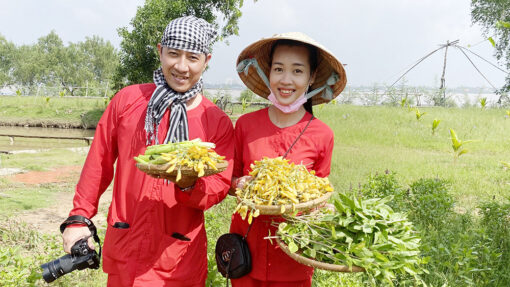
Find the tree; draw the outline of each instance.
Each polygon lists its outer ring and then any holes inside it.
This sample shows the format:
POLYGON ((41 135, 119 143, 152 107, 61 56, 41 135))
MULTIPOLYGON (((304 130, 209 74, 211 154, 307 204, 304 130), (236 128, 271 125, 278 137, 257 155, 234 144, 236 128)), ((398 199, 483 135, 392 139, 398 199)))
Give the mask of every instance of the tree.
POLYGON ((34 45, 23 45, 16 49, 14 53, 13 72, 13 80, 16 84, 30 88, 30 87, 34 87, 41 82, 41 78, 44 73, 43 62, 40 57, 38 51, 34 45))
POLYGON ((93 80, 99 83, 104 83, 112 80, 119 63, 119 55, 113 46, 109 41, 105 41, 101 38, 97 36, 87 37, 85 41, 78 43, 79 48, 81 53, 83 53, 86 59, 85 64, 89 70, 93 73, 93 80))
POLYGON ((240 95, 240 101, 252 102, 255 94, 251 90, 247 89, 246 89, 242 91, 240 95))
MULTIPOLYGON (((12 74, 13 83, 14 82, 33 92, 38 85, 60 86, 72 95, 80 95, 76 91, 76 87, 83 87, 87 85, 90 87, 96 87, 103 86, 108 82, 112 81, 119 60, 118 53, 110 42, 104 40, 98 36, 86 37, 85 42, 70 43, 66 46, 57 34, 53 30, 47 35, 39 38, 35 45, 24 45, 18 48, 14 47, 13 55, 12 74)), ((0 50, 4 47, 0 38, 0 50)))
MULTIPOLYGON (((483 32, 485 36, 487 36, 495 48, 495 55, 498 61, 505 63, 507 70, 510 70, 510 1, 506 0, 471 0, 471 12, 472 22, 479 24, 483 27, 483 32)), ((504 87, 498 92, 503 93, 510 92, 510 75, 507 75, 504 87)))
POLYGON ((0 34, 0 87, 11 84, 13 80, 12 75, 13 66, 15 51, 15 46, 13 43, 9 42, 0 34))
POLYGON ((120 45, 121 46, 120 65, 116 77, 116 88, 120 88, 122 85, 135 83, 152 82, 153 75, 153 71, 159 67, 159 59, 156 47, 167 24, 173 19, 187 15, 193 15, 202 18, 218 27, 220 26, 217 17, 223 15, 224 22, 218 39, 222 40, 231 35, 238 35, 238 20, 241 15, 242 0, 146 0, 144 7, 139 7, 135 16, 130 23, 132 27, 131 31, 126 27, 118 28, 118 33, 123 39, 120 45))

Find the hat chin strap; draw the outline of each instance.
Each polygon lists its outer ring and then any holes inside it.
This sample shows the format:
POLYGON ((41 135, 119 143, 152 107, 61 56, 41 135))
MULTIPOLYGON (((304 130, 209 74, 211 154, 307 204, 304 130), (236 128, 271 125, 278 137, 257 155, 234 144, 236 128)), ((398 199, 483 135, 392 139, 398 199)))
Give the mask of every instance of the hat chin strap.
MULTIPOLYGON (((325 100, 329 101, 333 99, 333 89, 331 88, 339 79, 338 73, 333 72, 332 73, 323 86, 317 88, 306 94, 305 93, 305 98, 308 99, 314 96, 322 91, 324 91, 320 97, 325 100)), ((260 67, 256 59, 254 58, 248 58, 240 61, 236 68, 238 73, 244 72, 247 77, 249 71, 250 65, 256 68, 257 73, 266 85, 271 92, 269 80, 260 67)))
POLYGON ((313 90, 304 96, 308 99, 312 97, 320 92, 324 90, 323 95, 322 93, 321 98, 326 99, 324 100, 331 101, 333 98, 333 89, 330 87, 332 86, 339 80, 339 76, 334 72, 332 72, 332 73, 324 85, 313 90))

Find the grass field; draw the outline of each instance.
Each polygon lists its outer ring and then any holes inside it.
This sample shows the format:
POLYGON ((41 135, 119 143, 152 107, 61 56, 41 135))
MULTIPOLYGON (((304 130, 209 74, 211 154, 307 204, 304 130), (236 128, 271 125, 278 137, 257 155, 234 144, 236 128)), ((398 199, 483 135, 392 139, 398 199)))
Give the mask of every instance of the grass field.
POLYGON ((333 106, 329 105, 317 110, 317 116, 331 127, 335 134, 335 145, 332 163, 331 179, 338 191, 346 191, 352 186, 356 187, 368 174, 388 170, 396 172, 406 183, 424 177, 438 177, 451 181, 454 194, 462 207, 470 209, 480 200, 495 197, 500 200, 510 195, 510 171, 505 169, 501 162, 510 162, 510 118, 505 116, 505 110, 495 109, 483 110, 475 108, 466 109, 433 107, 419 109, 426 113, 420 120, 416 119, 415 112, 405 108, 389 107, 333 106), (450 129, 454 129, 460 140, 475 140, 464 145, 469 152, 462 155, 455 160, 450 135, 450 129), (441 121, 436 131, 432 136, 432 123, 435 118, 441 121))
MULTIPOLYGON (((492 200, 504 204, 510 196, 510 172, 501 162, 510 162, 510 121, 504 109, 456 108, 420 108, 420 113, 427 112, 420 120, 416 119, 415 111, 407 108, 378 106, 368 107, 345 105, 327 105, 314 108, 316 116, 330 126, 336 135, 330 178, 337 192, 357 192, 371 174, 385 174, 386 170, 394 172, 404 189, 409 189, 410 184, 424 178, 440 178, 450 183, 449 191, 455 200, 455 212, 439 220, 448 221, 447 229, 437 231, 436 236, 424 231, 424 244, 438 251, 423 249, 432 258, 434 274, 429 276, 426 281, 434 286, 505 286, 502 280, 496 281, 476 270, 484 261, 480 254, 473 258, 473 250, 481 254, 476 244, 497 238, 492 233, 477 225, 480 214, 480 204, 492 200), (475 140, 463 146, 470 151, 455 159, 450 138, 450 129, 454 129, 460 140, 475 140), (461 234, 474 227, 471 233, 481 237, 461 238, 461 234), (441 121, 436 131, 432 135, 432 122, 435 118, 441 121), (464 214, 470 219, 455 217, 464 214), (490 278, 485 281, 479 278, 490 278)), ((73 191, 74 182, 36 187, 12 182, 7 177, 0 177, 0 270, 6 266, 11 266, 6 271, 0 271, 0 286, 44 286, 41 280, 37 279, 38 265, 63 255, 58 235, 51 236, 40 234, 36 231, 19 228, 23 224, 16 221, 16 214, 20 211, 52 206, 54 194, 73 191)), ((83 163, 85 155, 57 149, 34 154, 0 155, 2 167, 14 167, 43 170, 53 167, 79 165, 83 163)), ((227 231, 234 203, 231 197, 219 205, 206 212, 206 224, 209 240, 210 272, 208 282, 214 286, 224 286, 224 281, 215 269, 212 251, 216 238, 227 231)), ((318 271, 314 278, 314 286, 362 286, 362 275, 340 274, 318 271)), ((91 286, 84 282, 104 286, 105 276, 97 271, 77 272, 58 280, 56 286, 91 286)), ((496 261, 507 266, 509 245, 500 250, 493 247, 487 254, 490 262, 496 261)), ((88 107, 94 109, 102 103, 93 103, 88 107)))

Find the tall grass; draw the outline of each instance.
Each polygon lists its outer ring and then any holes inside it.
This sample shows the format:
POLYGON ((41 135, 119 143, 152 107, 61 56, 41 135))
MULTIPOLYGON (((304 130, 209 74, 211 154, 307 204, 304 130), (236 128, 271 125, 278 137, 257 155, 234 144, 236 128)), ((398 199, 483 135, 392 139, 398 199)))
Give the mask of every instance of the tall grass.
POLYGON ((331 171, 331 179, 338 192, 346 192, 351 187, 356 185, 370 173, 391 170, 402 176, 405 181, 410 182, 423 177, 440 177, 452 182, 452 192, 462 206, 469 208, 473 207, 479 199, 500 198, 510 195, 510 191, 508 187, 510 183, 509 174, 502 168, 501 161, 510 160, 510 122, 504 117, 504 110, 496 109, 481 110, 476 108, 463 109, 455 108, 421 108, 428 113, 420 121, 416 120, 414 113, 404 108, 375 106, 371 107, 326 105, 315 109, 318 118, 327 123, 335 132, 335 143, 331 171), (476 140, 467 146, 469 152, 454 162, 449 131, 450 127, 456 130, 458 138, 476 140), (435 135, 431 135, 430 128, 433 119, 441 119, 441 123, 436 130, 435 135))

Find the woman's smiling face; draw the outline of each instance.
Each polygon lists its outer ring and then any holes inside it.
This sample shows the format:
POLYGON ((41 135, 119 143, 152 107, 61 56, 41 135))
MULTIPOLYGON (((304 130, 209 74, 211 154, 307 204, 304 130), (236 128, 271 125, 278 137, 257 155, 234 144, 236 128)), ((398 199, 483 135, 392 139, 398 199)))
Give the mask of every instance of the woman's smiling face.
POLYGON ((309 86, 312 82, 309 59, 309 52, 307 48, 303 46, 278 45, 274 50, 272 60, 269 80, 271 89, 279 103, 282 105, 290 105, 303 95, 307 91, 309 86))

